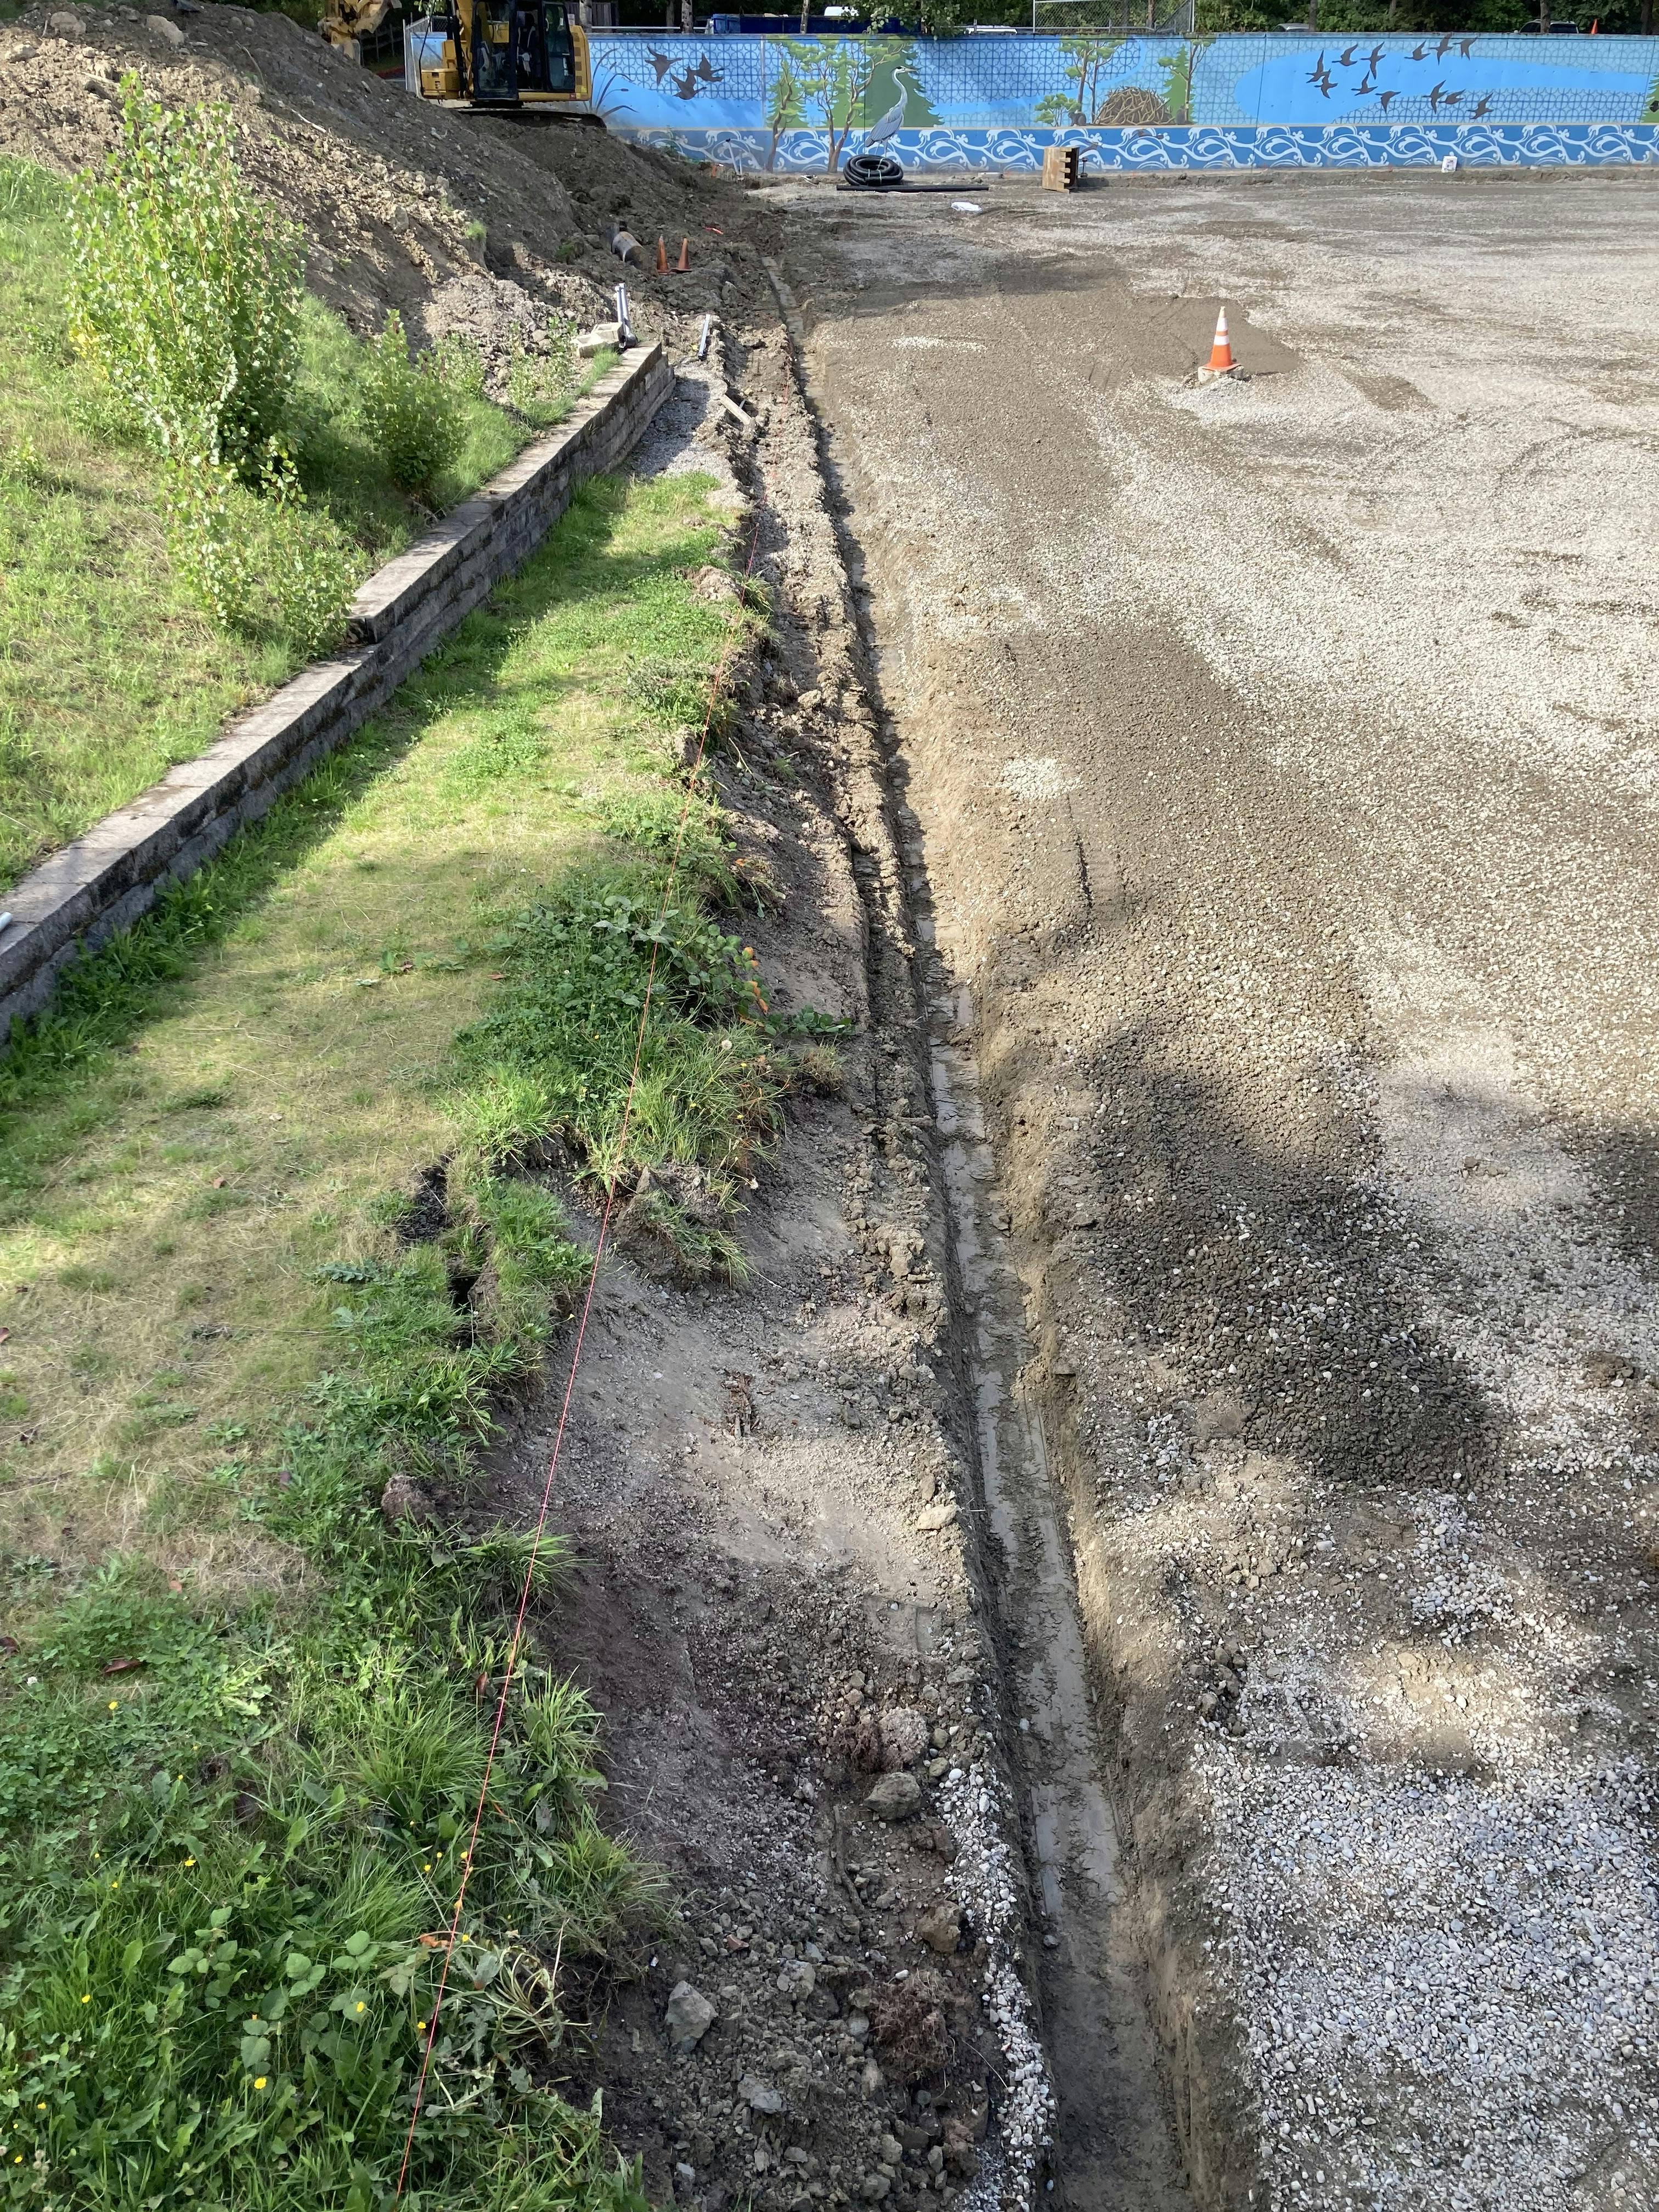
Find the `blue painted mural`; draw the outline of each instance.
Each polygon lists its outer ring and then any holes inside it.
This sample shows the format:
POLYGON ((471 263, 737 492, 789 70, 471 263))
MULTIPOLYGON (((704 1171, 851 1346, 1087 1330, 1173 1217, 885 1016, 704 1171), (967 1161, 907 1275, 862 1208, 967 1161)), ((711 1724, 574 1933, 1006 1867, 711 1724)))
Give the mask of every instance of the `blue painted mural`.
POLYGON ((1120 171, 1281 167, 1439 166, 1449 152, 1468 166, 1626 164, 1659 160, 1659 39, 1596 37, 1235 35, 1210 39, 1006 34, 932 41, 902 36, 689 36, 629 32, 592 37, 594 99, 612 130, 741 170, 836 171, 851 153, 881 147, 910 167, 1034 169, 1050 144, 1079 145, 1091 167, 1120 171))

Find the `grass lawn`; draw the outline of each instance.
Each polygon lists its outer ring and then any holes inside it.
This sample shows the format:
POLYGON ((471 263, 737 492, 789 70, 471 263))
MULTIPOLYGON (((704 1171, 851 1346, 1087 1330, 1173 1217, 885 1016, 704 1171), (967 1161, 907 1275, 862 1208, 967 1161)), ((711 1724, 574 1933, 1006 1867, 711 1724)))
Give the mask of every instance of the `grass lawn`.
MULTIPOLYGON (((276 687, 299 664, 294 643, 272 624, 226 634, 194 607, 172 572, 163 537, 161 465, 151 453, 112 439, 100 422, 100 394, 70 348, 66 331, 70 245, 66 184, 26 163, 0 161, 0 374, 8 399, 0 440, 0 892, 41 859, 213 741, 225 717, 276 687)), ((289 430, 305 489, 347 535, 361 580, 416 535, 422 519, 394 487, 360 418, 338 400, 360 386, 365 349, 337 318, 307 298, 302 331, 302 369, 289 430)), ((507 463, 533 430, 485 399, 461 399, 465 441, 434 495, 451 505, 507 463)))
MULTIPOLYGON (((531 1367, 584 1283, 587 1260, 530 1162, 555 1130, 579 1163, 610 1159, 651 949, 658 963, 634 1157, 732 1170, 773 1123, 789 1065, 761 1020, 752 961, 709 902, 735 886, 716 808, 691 793, 690 882, 658 928, 665 848, 685 794, 670 768, 673 724, 743 616, 696 595, 684 572, 717 554, 722 529, 703 478, 592 482, 540 554, 443 648, 383 719, 136 929, 90 962, 0 1063, 0 2204, 370 2209, 391 2201, 435 1976, 428 1933, 447 1927, 494 1705, 474 1686, 499 1675, 523 1545, 506 1535, 469 1548, 378 1508, 385 1482, 462 1487, 502 1387, 531 1367)), ((532 1649, 514 1700, 472 1872, 462 1958, 405 2203, 456 2211, 638 2203, 636 2183, 546 2086, 566 2027, 554 1960, 567 1978, 650 1905, 648 1880, 595 1820, 592 1716, 532 1649)))

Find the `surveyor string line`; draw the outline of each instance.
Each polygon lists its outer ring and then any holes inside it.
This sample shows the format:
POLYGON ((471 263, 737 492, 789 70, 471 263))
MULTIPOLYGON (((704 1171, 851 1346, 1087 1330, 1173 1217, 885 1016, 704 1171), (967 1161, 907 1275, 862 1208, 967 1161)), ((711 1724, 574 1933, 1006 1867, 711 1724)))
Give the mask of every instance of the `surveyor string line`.
POLYGON ((589 1275, 526 1572, 516 1611, 467 1849, 462 1856, 460 1881, 443 1948, 440 1976, 427 2031, 393 2202, 402 2200, 417 2128, 498 1746, 519 1659, 525 1623, 616 1198, 617 1183, 625 1151, 654 985, 660 930, 675 886, 697 776, 703 763, 714 714, 742 627, 742 612, 757 556, 764 501, 757 505, 744 574, 744 590, 714 674, 695 758, 690 764, 683 805, 654 929, 631 1067, 589 1275))

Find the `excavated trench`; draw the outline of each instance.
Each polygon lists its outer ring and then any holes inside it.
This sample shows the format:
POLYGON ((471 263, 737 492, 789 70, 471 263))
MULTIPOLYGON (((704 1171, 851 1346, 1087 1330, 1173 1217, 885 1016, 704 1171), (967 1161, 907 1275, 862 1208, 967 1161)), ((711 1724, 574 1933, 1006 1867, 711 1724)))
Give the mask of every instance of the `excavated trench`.
MULTIPOLYGON (((1048 2187, 1051 2201, 1082 2212, 1172 2212, 1191 2204, 1185 2162, 1195 2152, 1202 2171, 1221 2163, 1217 2147, 1203 2138, 1206 2098, 1184 2074, 1173 2085, 1156 2048, 1146 1937, 1121 1867, 1119 1819, 1109 1786, 1110 1735, 1081 1602, 1066 1504, 1054 1462, 1036 1328, 1042 1285, 1024 1280, 1009 1249, 1010 1207, 1002 1193, 981 1093, 972 993, 940 951, 921 821, 908 799, 908 765, 877 683, 871 685, 890 764, 889 792, 927 1021, 927 1060, 946 1221, 957 1358, 972 1395, 976 1484, 986 1522, 978 1551, 994 1615, 1004 1679, 1014 1700, 1031 1895, 1041 1916, 1042 1960, 1036 1978, 1059 2124, 1048 2187)), ((806 331, 782 270, 766 264, 799 358, 806 358, 806 331)), ((843 528, 842 553, 860 604, 869 598, 861 547, 843 528)), ((879 665, 879 639, 865 625, 870 666, 879 665)))

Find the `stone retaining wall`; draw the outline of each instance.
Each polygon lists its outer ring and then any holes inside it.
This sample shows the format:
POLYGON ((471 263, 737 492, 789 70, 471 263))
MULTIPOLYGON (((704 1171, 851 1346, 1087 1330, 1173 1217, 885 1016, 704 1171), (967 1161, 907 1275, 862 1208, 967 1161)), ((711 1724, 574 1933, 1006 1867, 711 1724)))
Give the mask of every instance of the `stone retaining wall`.
POLYGON ((14 918, 0 938, 0 1041, 15 1022, 45 1006, 66 962, 136 921, 169 880, 186 878, 241 828, 259 817, 380 707, 444 636, 538 545, 581 482, 625 459, 674 386, 674 374, 660 345, 652 343, 610 369, 553 434, 533 443, 475 496, 456 508, 364 583, 353 603, 348 648, 335 658, 310 665, 271 698, 236 720, 204 755, 173 768, 161 781, 31 872, 3 902, 14 918))

